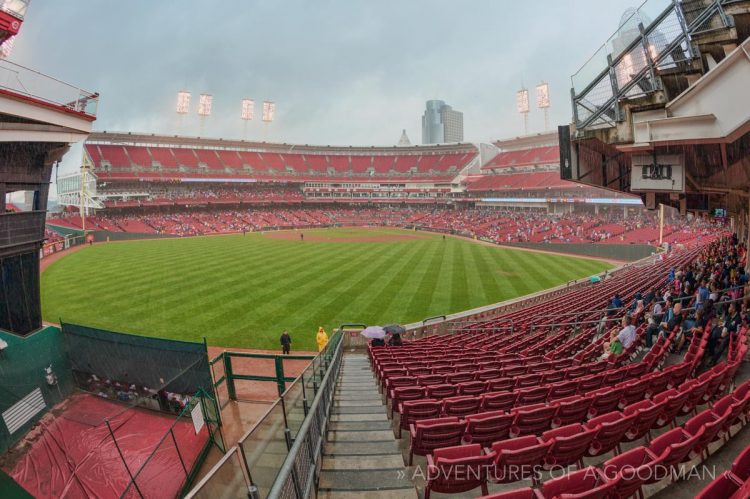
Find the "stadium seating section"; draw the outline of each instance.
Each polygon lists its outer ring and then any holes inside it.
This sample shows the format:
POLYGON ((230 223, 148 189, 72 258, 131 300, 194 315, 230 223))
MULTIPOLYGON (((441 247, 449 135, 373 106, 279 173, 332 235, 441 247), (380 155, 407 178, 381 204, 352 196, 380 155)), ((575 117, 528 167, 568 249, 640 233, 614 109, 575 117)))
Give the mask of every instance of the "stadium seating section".
POLYGON ((227 177, 225 176, 300 180, 304 177, 318 178, 324 176, 328 179, 339 177, 351 180, 352 176, 370 176, 394 178, 418 178, 422 180, 451 178, 476 158, 476 152, 458 152, 448 153, 428 152, 417 154, 382 153, 374 154, 326 154, 321 151, 308 153, 239 151, 186 147, 89 144, 84 145, 100 179, 114 179, 143 178, 154 179, 227 177))
MULTIPOLYGON (((177 191, 174 198, 162 197, 153 199, 153 203, 174 207, 198 199, 217 207, 165 212, 128 211, 121 214, 104 214, 87 217, 86 229, 148 234, 159 233, 185 235, 208 234, 285 228, 342 225, 352 226, 381 225, 411 228, 415 226, 425 229, 479 238, 496 243, 517 242, 548 243, 580 243, 584 242, 630 244, 655 244, 660 236, 654 215, 646 214, 625 219, 612 215, 577 214, 559 215, 486 209, 438 209, 433 206, 389 207, 361 208, 344 205, 314 208, 307 205, 296 205, 292 202, 278 207, 266 206, 269 199, 291 199, 295 196, 287 188, 252 190, 252 198, 244 192, 230 189, 215 191, 177 191), (242 203, 254 204, 250 199, 257 199, 260 206, 241 209, 217 209, 222 205, 238 203, 241 198, 242 203)), ((717 227, 709 223, 696 221, 692 223, 674 221, 665 225, 664 241, 674 244, 691 244, 714 232, 717 227)), ((72 214, 65 217, 57 217, 47 220, 50 225, 81 230, 82 224, 79 216, 72 214)))
MULTIPOLYGON (((746 262, 745 248, 732 239, 715 236, 695 248, 674 255, 647 268, 628 268, 603 282, 583 287, 494 319, 462 326, 455 334, 423 337, 396 347, 370 346, 368 352, 374 374, 388 404, 397 437, 408 440, 408 466, 420 455, 426 460, 425 499, 433 492, 457 493, 480 489, 486 498, 631 497, 648 484, 665 483, 684 473, 688 464, 701 462, 746 424, 750 415, 750 380, 736 386, 733 380, 747 352, 747 315, 750 311, 741 305, 742 321, 719 348, 711 323, 682 330, 679 325, 663 330, 655 344, 642 355, 650 310, 672 290, 671 299, 689 310, 705 306, 704 312, 732 318, 726 301, 741 302, 736 290, 747 281, 744 272, 736 273, 746 262), (608 330, 627 314, 636 326, 636 339, 619 355, 605 353, 608 330), (711 304, 690 289, 705 278, 722 288, 711 304), (512 484, 523 481, 528 485, 489 496, 488 484, 512 484), (614 308, 612 296, 619 296, 624 305, 614 308), (649 303, 644 307, 635 306, 648 295, 649 303)), ((745 498, 750 490, 750 445, 735 460, 730 470, 724 470, 698 497, 745 498)), ((684 321, 693 320, 692 313, 684 312, 684 321)))

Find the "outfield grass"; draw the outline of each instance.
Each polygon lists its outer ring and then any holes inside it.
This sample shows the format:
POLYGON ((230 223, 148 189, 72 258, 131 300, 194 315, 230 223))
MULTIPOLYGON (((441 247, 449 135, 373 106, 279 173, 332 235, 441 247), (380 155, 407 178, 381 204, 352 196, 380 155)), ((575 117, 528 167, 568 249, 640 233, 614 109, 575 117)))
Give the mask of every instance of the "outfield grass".
POLYGON ((324 229, 305 231, 306 240, 281 240, 259 234, 153 240, 93 245, 54 262, 42 275, 42 299, 44 320, 73 322, 119 331, 200 342, 205 336, 210 344, 229 347, 264 348, 277 349, 281 329, 289 328, 295 349, 315 349, 314 335, 320 324, 328 330, 345 322, 380 324, 394 322, 409 323, 430 316, 456 312, 513 298, 603 271, 611 266, 599 261, 500 248, 419 232, 421 239, 384 242, 356 242, 356 238, 386 237, 413 233, 391 229, 324 229), (314 237, 325 238, 326 242, 312 242, 314 237))

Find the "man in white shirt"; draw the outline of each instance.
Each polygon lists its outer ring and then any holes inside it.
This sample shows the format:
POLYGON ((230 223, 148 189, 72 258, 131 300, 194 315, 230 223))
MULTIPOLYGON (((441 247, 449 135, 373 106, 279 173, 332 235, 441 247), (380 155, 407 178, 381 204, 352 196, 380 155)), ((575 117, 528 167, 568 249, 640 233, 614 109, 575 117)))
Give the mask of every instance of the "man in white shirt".
POLYGON ((631 318, 629 315, 625 315, 622 320, 622 324, 623 328, 619 332, 617 336, 619 340, 622 344, 625 349, 629 348, 632 345, 636 338, 636 330, 635 326, 631 324, 631 318))

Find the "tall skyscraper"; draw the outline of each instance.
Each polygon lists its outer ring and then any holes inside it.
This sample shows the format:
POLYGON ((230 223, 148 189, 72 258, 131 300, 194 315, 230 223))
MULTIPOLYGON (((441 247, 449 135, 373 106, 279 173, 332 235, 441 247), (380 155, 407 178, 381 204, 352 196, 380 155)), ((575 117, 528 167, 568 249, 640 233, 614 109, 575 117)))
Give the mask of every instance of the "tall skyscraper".
POLYGON ((452 107, 439 100, 430 100, 426 102, 426 110, 422 117, 422 143, 427 144, 463 142, 463 113, 453 110, 452 107))

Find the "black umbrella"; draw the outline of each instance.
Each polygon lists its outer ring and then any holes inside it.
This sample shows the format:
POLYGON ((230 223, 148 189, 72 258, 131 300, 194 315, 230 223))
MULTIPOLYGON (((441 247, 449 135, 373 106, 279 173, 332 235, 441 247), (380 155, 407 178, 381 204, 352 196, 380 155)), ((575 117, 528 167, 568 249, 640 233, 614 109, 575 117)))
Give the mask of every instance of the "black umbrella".
POLYGON ((400 325, 396 324, 391 324, 383 327, 383 328, 386 333, 393 334, 398 334, 400 335, 405 333, 406 332, 405 328, 400 325))

